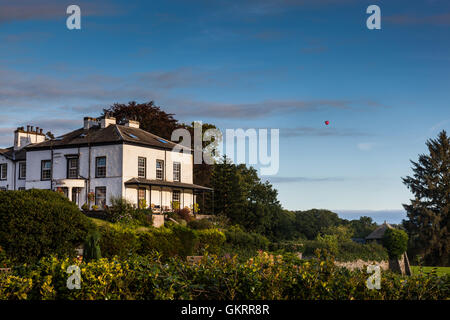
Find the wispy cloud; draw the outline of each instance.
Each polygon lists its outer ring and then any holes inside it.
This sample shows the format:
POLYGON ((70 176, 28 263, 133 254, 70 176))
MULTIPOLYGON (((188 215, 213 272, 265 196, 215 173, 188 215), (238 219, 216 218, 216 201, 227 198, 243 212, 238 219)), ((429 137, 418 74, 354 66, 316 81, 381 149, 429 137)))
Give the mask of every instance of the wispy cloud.
POLYGON ((357 144, 357 148, 362 151, 368 151, 372 150, 375 144, 376 143, 370 142, 362 142, 357 144))
POLYGON ((441 13, 443 14, 428 15, 424 15, 402 14, 387 16, 383 18, 383 20, 394 24, 405 25, 439 25, 446 26, 450 25, 450 13, 441 13))
POLYGON ((288 138, 290 137, 309 136, 366 136, 370 135, 369 133, 357 131, 352 129, 343 128, 339 128, 325 127, 321 128, 315 127, 306 127, 284 128, 280 129, 281 136, 288 138))
MULTIPOLYGON (((12 1, 8 0, 0 0, 0 22, 5 22, 21 20, 36 20, 59 19, 64 19, 67 17, 66 10, 70 3, 57 0, 42 0, 38 1, 34 0, 16 0, 12 1)), ((120 12, 115 5, 105 1, 97 1, 94 3, 91 1, 79 0, 75 3, 82 9, 83 16, 101 16, 113 14, 120 12)))

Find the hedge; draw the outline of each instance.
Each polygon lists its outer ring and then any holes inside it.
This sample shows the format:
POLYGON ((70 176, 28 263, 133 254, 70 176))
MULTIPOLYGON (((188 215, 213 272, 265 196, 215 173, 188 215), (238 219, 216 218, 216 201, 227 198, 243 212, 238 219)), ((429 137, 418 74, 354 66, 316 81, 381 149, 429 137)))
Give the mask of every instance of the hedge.
POLYGON ((138 257, 130 257, 125 260, 119 259, 102 259, 86 263, 78 263, 81 273, 81 288, 77 290, 69 290, 66 285, 69 276, 66 272, 68 266, 77 263, 69 259, 44 258, 38 264, 24 268, 14 269, 11 274, 0 274, 0 299, 33 299, 37 300, 52 299, 91 300, 95 299, 106 300, 130 299, 145 300, 155 299, 240 300, 271 300, 286 299, 301 300, 308 299, 344 300, 391 299, 395 300, 440 299, 448 299, 450 292, 450 279, 448 275, 440 277, 432 274, 419 274, 407 277, 387 272, 382 273, 380 290, 371 290, 366 287, 367 273, 363 270, 351 271, 336 267, 332 259, 326 255, 303 263, 290 262, 281 256, 273 256, 264 252, 242 263, 234 258, 222 258, 215 256, 208 256, 199 264, 192 265, 178 258, 171 258, 163 262, 156 256, 138 257))
POLYGON ((149 254, 153 252, 158 252, 164 258, 176 256, 184 257, 195 254, 202 254, 206 252, 213 253, 219 253, 223 243, 225 242, 225 235, 217 229, 199 230, 194 230, 181 226, 176 225, 169 228, 150 228, 149 231, 140 231, 120 225, 112 225, 108 226, 99 226, 101 237, 100 242, 101 254, 105 257, 109 257, 118 256, 124 258, 134 254, 145 255, 149 254))
POLYGON ((380 245, 376 243, 362 244, 351 241, 347 241, 341 242, 337 244, 337 250, 334 248, 330 248, 328 243, 322 241, 316 240, 303 240, 304 248, 304 256, 314 256, 316 250, 327 250, 330 252, 337 251, 333 253, 336 260, 344 262, 345 261, 354 261, 360 259, 366 261, 381 261, 388 260, 388 255, 387 250, 380 245))
POLYGON ((80 211, 75 204, 62 195, 54 191, 33 189, 24 191, 0 191, 0 246, 4 249, 7 256, 14 260, 24 262, 33 262, 41 257, 53 254, 61 256, 67 255, 71 256, 75 255, 75 247, 83 242, 90 228, 94 228, 86 217, 80 211))

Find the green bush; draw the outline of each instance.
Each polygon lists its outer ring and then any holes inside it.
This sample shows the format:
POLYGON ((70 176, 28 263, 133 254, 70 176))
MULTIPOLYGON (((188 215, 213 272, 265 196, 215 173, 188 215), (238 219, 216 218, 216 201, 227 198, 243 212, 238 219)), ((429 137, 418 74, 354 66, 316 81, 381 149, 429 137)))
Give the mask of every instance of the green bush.
POLYGON ((83 257, 84 261, 89 261, 99 259, 101 258, 101 253, 99 239, 100 241, 100 235, 98 231, 94 231, 89 233, 84 244, 83 257))
POLYGON ((198 236, 198 245, 196 251, 200 254, 207 252, 211 254, 219 254, 226 240, 225 234, 217 229, 206 229, 204 230, 199 230, 196 232, 198 236))
POLYGON ((212 229, 216 227, 214 225, 210 220, 206 219, 201 219, 199 220, 192 220, 188 222, 187 226, 192 229, 197 230, 212 229))
POLYGON ((175 225, 171 228, 151 228, 146 231, 140 231, 121 225, 114 225, 110 226, 101 226, 100 229, 101 234, 100 245, 103 256, 110 257, 118 256, 124 258, 134 254, 145 255, 149 254, 153 252, 159 252, 165 258, 176 256, 184 257, 193 254, 194 250, 197 246, 198 238, 197 233, 193 230, 179 225, 175 225))
POLYGON ((322 250, 326 250, 335 257, 336 260, 344 262, 345 261, 355 261, 359 259, 366 261, 383 261, 388 259, 388 254, 386 249, 382 246, 376 243, 362 244, 351 241, 346 241, 334 243, 333 241, 325 241, 316 239, 316 240, 303 240, 304 248, 304 256, 314 256, 317 249, 322 250))
POLYGON ((236 248, 251 250, 266 250, 271 242, 267 238, 257 233, 247 232, 236 226, 234 226, 225 231, 226 241, 231 247, 236 248))
POLYGON ((139 245, 138 234, 133 230, 120 225, 114 225, 112 226, 100 226, 99 229, 101 236, 99 241, 100 245, 101 252, 104 257, 110 257, 110 258, 115 256, 124 257, 124 258, 137 253, 139 249, 139 245))
POLYGON ((382 246, 376 243, 361 244, 351 241, 346 241, 339 244, 338 254, 336 256, 336 260, 343 261, 354 261, 360 259, 366 261, 384 261, 388 259, 388 254, 386 249, 382 246))
POLYGON ((86 216, 80 212, 76 205, 60 194, 54 191, 33 189, 24 191, 8 191, 0 192, 0 244, 8 257, 21 262, 32 262, 44 256, 52 254, 60 256, 75 256, 75 248, 78 244, 83 243, 89 228, 93 227, 86 216))
POLYGON ((131 202, 124 198, 120 197, 110 197, 111 205, 107 207, 105 211, 108 221, 115 223, 119 222, 133 225, 152 226, 152 211, 149 209, 143 209, 135 208, 131 202))
POLYGON ((450 279, 448 275, 440 277, 434 274, 419 274, 411 276, 403 276, 389 272, 382 273, 380 290, 371 290, 366 287, 367 275, 365 270, 351 271, 335 266, 333 259, 324 254, 306 262, 300 261, 294 257, 273 256, 265 252, 261 252, 250 259, 242 262, 233 257, 229 258, 210 256, 197 265, 192 265, 178 258, 170 258, 162 262, 156 254, 144 257, 132 256, 125 259, 101 259, 79 264, 82 280, 80 290, 69 290, 66 285, 67 277, 66 268, 76 262, 69 259, 44 258, 39 263, 23 268, 14 269, 12 274, 0 274, 0 299, 59 300, 63 299, 78 300, 116 300, 120 299, 137 300, 151 299, 180 300, 277 300, 282 299, 305 300, 415 300, 448 299, 450 292, 450 279))
POLYGON ((402 254, 406 251, 408 243, 408 236, 406 232, 402 230, 396 229, 387 229, 383 237, 383 244, 386 248, 389 254, 389 257, 395 259, 400 258, 402 254))

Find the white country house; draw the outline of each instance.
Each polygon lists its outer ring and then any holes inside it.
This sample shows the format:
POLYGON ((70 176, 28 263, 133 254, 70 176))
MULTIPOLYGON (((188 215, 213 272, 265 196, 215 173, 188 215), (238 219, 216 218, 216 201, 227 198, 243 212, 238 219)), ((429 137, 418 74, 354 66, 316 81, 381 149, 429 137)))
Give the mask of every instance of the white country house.
POLYGON ((48 189, 61 191, 81 208, 85 204, 96 205, 100 208, 110 204, 111 197, 122 197, 137 205, 144 203, 158 211, 169 211, 174 200, 178 202, 181 208, 195 206, 197 194, 211 191, 211 189, 193 184, 193 155, 190 149, 186 152, 176 152, 172 150, 176 144, 139 128, 139 122, 130 120, 118 125, 115 118, 108 116, 98 118, 85 117, 83 127, 53 139, 47 139, 41 129, 30 126, 17 128, 14 132, 14 146, 6 149, 0 149, 0 190, 48 189))

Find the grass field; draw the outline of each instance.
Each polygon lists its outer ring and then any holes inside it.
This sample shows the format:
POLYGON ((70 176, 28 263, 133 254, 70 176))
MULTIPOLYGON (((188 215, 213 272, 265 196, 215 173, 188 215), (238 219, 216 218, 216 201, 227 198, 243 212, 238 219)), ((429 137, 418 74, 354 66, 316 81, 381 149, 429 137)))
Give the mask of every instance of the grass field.
MULTIPOLYGON (((436 268, 436 271, 437 275, 442 276, 448 274, 446 275, 450 275, 450 267, 428 267, 424 266, 422 268, 424 273, 428 273, 432 272, 433 269, 436 268)), ((416 274, 420 272, 420 268, 422 267, 417 266, 411 266, 411 267, 413 274, 416 274)))

